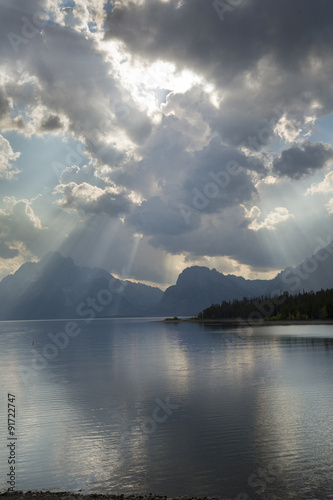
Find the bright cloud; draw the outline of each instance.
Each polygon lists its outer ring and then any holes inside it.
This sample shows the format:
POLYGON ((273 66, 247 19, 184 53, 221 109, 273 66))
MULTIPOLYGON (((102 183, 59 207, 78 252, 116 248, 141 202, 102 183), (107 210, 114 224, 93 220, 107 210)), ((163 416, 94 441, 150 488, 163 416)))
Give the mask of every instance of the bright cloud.
POLYGON ((14 164, 16 160, 20 157, 21 152, 14 152, 8 140, 7 140, 0 134, 0 178, 3 178, 7 180, 11 180, 17 177, 19 170, 14 164))
POLYGON ((258 231, 262 229, 266 229, 270 231, 275 231, 278 224, 285 222, 291 219, 295 219, 293 215, 289 213, 288 209, 284 207, 276 207, 274 211, 271 211, 268 215, 263 221, 259 222, 258 220, 262 213, 260 209, 256 205, 249 210, 244 207, 246 218, 251 219, 251 222, 248 228, 254 231, 258 231))
POLYGON ((18 256, 23 249, 25 254, 34 255, 38 254, 38 242, 40 235, 47 229, 42 227, 42 224, 39 218, 35 213, 32 207, 33 200, 30 201, 25 199, 17 200, 13 197, 5 197, 3 201, 6 209, 0 210, 0 257, 5 259, 18 256))
POLYGON ((306 194, 306 195, 310 195, 318 193, 327 194, 332 193, 333 191, 333 171, 331 171, 327 174, 326 174, 324 179, 321 183, 312 184, 310 188, 307 189, 306 194))
POLYGON ((74 181, 67 184, 59 184, 55 190, 55 194, 63 194, 62 198, 56 203, 64 210, 71 210, 88 215, 102 213, 106 213, 112 216, 116 216, 125 213, 129 210, 130 202, 126 195, 118 189, 110 187, 103 189, 84 182, 78 185, 74 181))
POLYGON ((333 197, 326 205, 327 210, 329 214, 333 214, 333 197))

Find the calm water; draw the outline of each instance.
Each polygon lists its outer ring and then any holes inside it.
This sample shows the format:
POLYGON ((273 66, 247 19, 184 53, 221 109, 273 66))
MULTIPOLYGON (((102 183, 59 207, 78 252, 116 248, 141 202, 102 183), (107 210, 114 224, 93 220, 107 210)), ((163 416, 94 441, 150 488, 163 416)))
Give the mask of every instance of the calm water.
POLYGON ((16 489, 84 490, 88 492, 155 493, 171 496, 184 495, 207 495, 244 500, 261 498, 333 499, 333 326, 291 326, 225 330, 221 327, 190 324, 164 324, 149 319, 97 320, 89 325, 77 321, 82 331, 57 348, 50 338, 65 329, 67 321, 0 322, 1 397, 0 402, 0 490, 5 490, 8 471, 7 392, 16 395, 16 489))

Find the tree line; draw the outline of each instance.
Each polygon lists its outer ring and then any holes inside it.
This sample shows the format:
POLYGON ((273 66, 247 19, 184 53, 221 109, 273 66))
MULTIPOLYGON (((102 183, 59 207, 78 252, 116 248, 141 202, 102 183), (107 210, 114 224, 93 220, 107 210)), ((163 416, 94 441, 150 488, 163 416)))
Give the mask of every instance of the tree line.
POLYGON ((242 300, 224 301, 220 304, 214 304, 204 310, 198 314, 198 319, 227 319, 238 318, 247 319, 259 311, 263 314, 266 319, 275 320, 319 320, 333 319, 333 289, 329 289, 316 292, 305 292, 294 295, 285 292, 281 295, 272 297, 268 296, 262 296, 254 298, 246 298, 245 296, 242 300))

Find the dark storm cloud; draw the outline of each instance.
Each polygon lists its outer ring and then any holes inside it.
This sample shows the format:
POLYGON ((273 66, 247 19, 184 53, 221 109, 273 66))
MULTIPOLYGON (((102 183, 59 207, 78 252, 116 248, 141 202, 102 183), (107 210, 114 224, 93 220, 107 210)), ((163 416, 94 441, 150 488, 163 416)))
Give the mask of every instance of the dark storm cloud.
POLYGON ((222 218, 210 215, 204 216, 203 224, 199 229, 184 234, 182 238, 176 235, 157 235, 149 238, 150 244, 156 248, 161 248, 172 254, 176 254, 186 252, 190 259, 200 259, 203 255, 212 257, 227 256, 241 264, 264 270, 271 269, 282 269, 291 265, 296 265, 313 253, 317 245, 316 240, 328 230, 324 219, 319 220, 315 218, 308 220, 307 233, 303 233, 292 218, 282 224, 280 231, 253 231, 248 228, 249 223, 244 218, 244 211, 239 207, 232 207, 225 210, 222 218), (279 248, 287 248, 288 252, 278 251, 279 248), (313 238, 309 241, 308 234, 311 234, 313 238))
POLYGON ((192 170, 199 175, 206 174, 207 176, 207 171, 212 169, 216 172, 222 170, 226 170, 227 166, 232 170, 232 166, 239 174, 237 167, 250 171, 265 175, 267 172, 265 167, 261 161, 254 157, 249 157, 235 148, 230 147, 223 144, 220 139, 216 137, 210 141, 210 143, 201 150, 195 153, 195 158, 196 168, 192 170))
MULTIPOLYGON (((303 121, 307 113, 313 113, 312 105, 317 102, 316 115, 322 115, 333 109, 332 88, 326 84, 333 78, 333 65, 331 54, 333 35, 333 3, 329 0, 296 0, 292 2, 288 0, 245 0, 225 15, 225 20, 221 22, 212 2, 204 0, 184 0, 181 4, 176 0, 165 2, 146 0, 143 4, 114 2, 114 8, 108 19, 110 28, 105 38, 115 38, 124 42, 131 53, 150 61, 165 60, 175 63, 178 69, 188 68, 214 82, 218 88, 223 90, 223 112, 215 117, 215 128, 231 143, 238 145, 265 127, 265 141, 269 141, 273 133, 272 123, 287 112, 289 117, 303 121)), ((258 141, 261 147, 264 141, 258 141)))
POLYGON ((179 67, 190 67, 209 77, 221 78, 225 82, 250 69, 265 55, 271 55, 277 63, 289 71, 296 72, 301 68, 304 58, 311 54, 323 57, 330 55, 330 48, 333 38, 332 26, 333 4, 328 0, 295 0, 291 2, 287 0, 246 0, 227 15, 222 24, 212 2, 203 0, 184 0, 179 7, 179 0, 171 0, 164 2, 153 0, 146 0, 143 5, 114 1, 115 6, 108 18, 110 29, 105 37, 122 39, 133 53, 141 54, 152 59, 166 59, 177 63, 179 67))
POLYGON ((274 172, 280 176, 286 176, 293 179, 299 179, 305 176, 310 175, 321 169, 326 163, 328 161, 333 158, 333 150, 329 145, 321 143, 313 143, 307 142, 300 145, 294 145, 290 148, 283 151, 280 157, 274 160, 273 165, 274 172))
POLYGON ((205 213, 221 213, 225 208, 238 205, 249 201, 258 195, 252 177, 251 172, 256 172, 265 175, 266 171, 262 163, 258 160, 249 158, 234 148, 224 146, 218 138, 214 138, 208 145, 201 150, 193 154, 191 168, 187 171, 182 184, 182 189, 181 193, 182 199, 178 199, 178 203, 182 202, 205 213))
MULTIPOLYGON (((128 241, 141 248, 145 274, 149 277, 150 251, 156 260, 154 274, 158 267, 158 255, 185 253, 194 258, 206 256, 229 256, 238 262, 263 268, 289 265, 291 239, 300 247, 299 238, 295 238, 296 221, 291 218, 279 222, 281 229, 268 230, 264 223, 280 204, 265 198, 262 205, 272 204, 257 222, 258 230, 249 229, 251 221, 245 214, 260 205, 258 189, 263 192, 263 183, 256 183, 268 175, 268 148, 275 137, 274 147, 285 149, 273 164, 275 175, 298 179, 323 167, 331 157, 331 149, 322 144, 303 143, 306 127, 333 110, 332 82, 333 78, 332 40, 333 1, 329 0, 243 0, 226 13, 222 23, 211 0, 148 0, 142 1, 114 0, 112 11, 108 13, 109 30, 105 40, 118 39, 123 43, 125 55, 120 67, 110 45, 99 43, 100 32, 92 33, 84 29, 89 18, 83 2, 76 2, 72 15, 62 16, 59 2, 48 0, 0 0, 0 66, 7 70, 0 95, 0 117, 7 130, 20 128, 27 136, 44 132, 58 134, 62 127, 74 138, 85 143, 85 153, 94 172, 71 164, 64 172, 47 207, 57 198, 60 220, 73 221, 82 218, 82 238, 92 219, 100 221, 84 239, 90 245, 85 257, 102 243, 105 248, 118 223, 124 232, 121 243, 113 239, 112 253, 122 263, 123 255, 133 255, 126 247, 128 241), (157 83, 157 87, 172 89, 163 104, 149 115, 141 109, 126 89, 136 85, 143 100, 151 95, 147 83, 134 81, 133 67, 149 69, 152 63, 160 60, 173 62, 178 70, 192 70, 203 78, 193 78, 187 74, 171 74, 170 81, 157 83), (38 20, 37 12, 45 8, 50 20, 37 28, 28 23, 38 20)), ((27 203, 15 204, 6 211, 6 220, 13 230, 7 242, 21 242, 37 255, 37 243, 49 233, 37 220, 37 213, 45 214, 41 201, 35 217, 28 210, 27 203)), ((67 226, 59 222, 52 234, 64 236, 67 226)), ((141 273, 138 259, 136 274, 141 273)), ((70 242, 84 241, 73 237, 70 242)), ((77 255, 83 249, 77 244, 77 255)))
POLYGON ((39 52, 41 46, 43 46, 42 30, 50 20, 50 14, 46 11, 49 3, 48 0, 31 0, 27 1, 23 0, 1 0, 0 5, 0 23, 1 27, 0 40, 0 64, 6 64, 7 69, 11 69, 17 72, 17 79, 26 71, 26 59, 30 60, 30 56, 35 51, 39 52))
POLYGON ((41 124, 41 129, 46 132, 51 132, 49 131, 57 130, 62 128, 62 123, 58 115, 51 115, 45 119, 41 124))
MULTIPOLYGON (((148 147, 144 149, 145 162, 130 166, 136 174, 132 181, 140 192, 142 182, 142 193, 147 198, 141 205, 134 208, 128 220, 137 230, 148 236, 155 235, 156 242, 159 237, 164 240, 165 236, 178 235, 200 228, 202 217, 206 214, 221 214, 227 207, 236 207, 241 203, 249 202, 258 195, 250 172, 265 173, 265 168, 259 160, 252 161, 236 149, 224 146, 218 138, 213 139, 207 146, 198 151, 185 155, 183 150, 177 146, 182 139, 180 134, 168 134, 168 140, 161 144, 156 138, 152 137, 152 150, 148 147), (147 181, 153 186, 158 185, 158 195, 146 196, 155 191, 147 186, 147 181), (154 176, 150 178, 147 173, 154 176)), ((121 175, 117 176, 118 182, 122 179, 128 187, 128 178, 121 175)))
POLYGON ((184 235, 185 232, 193 229, 194 217, 191 224, 187 224, 185 220, 181 215, 179 208, 176 204, 170 204, 162 199, 158 196, 154 196, 146 201, 143 201, 141 205, 134 210, 128 220, 135 228, 137 230, 148 236, 155 235, 156 239, 161 235, 184 235))
MULTIPOLYGON (((281 264, 287 265, 283 260, 284 256, 282 254, 277 256, 274 252, 267 252, 266 240, 267 234, 253 231, 248 229, 248 224, 245 219, 243 210, 240 207, 234 206, 225 209, 222 216, 215 216, 211 214, 202 214, 203 222, 201 226, 187 233, 183 234, 182 238, 175 234, 156 234, 150 237, 149 241, 152 246, 156 248, 162 248, 172 254, 185 252, 194 259, 204 256, 216 257, 217 256, 227 256, 243 264, 253 266, 259 268, 276 267, 277 269, 281 264)), ((294 227, 292 221, 289 226, 294 227)), ((268 238, 272 238, 271 232, 268 238)))
POLYGON ((9 101, 8 99, 2 90, 0 88, 0 120, 3 118, 9 113, 10 109, 9 101))

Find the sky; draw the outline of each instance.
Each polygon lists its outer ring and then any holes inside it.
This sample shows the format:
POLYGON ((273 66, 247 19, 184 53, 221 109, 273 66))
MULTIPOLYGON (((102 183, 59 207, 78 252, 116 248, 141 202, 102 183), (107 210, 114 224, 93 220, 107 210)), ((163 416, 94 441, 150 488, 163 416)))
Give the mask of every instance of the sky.
POLYGON ((57 250, 73 259, 77 265, 103 268, 121 278, 164 287, 175 282, 180 271, 192 265, 201 265, 250 279, 270 279, 287 266, 296 265, 313 254, 319 242, 332 240, 333 200, 333 2, 329 0, 119 0, 0 0, 0 278, 16 271, 26 261, 39 261, 47 252, 57 250))

